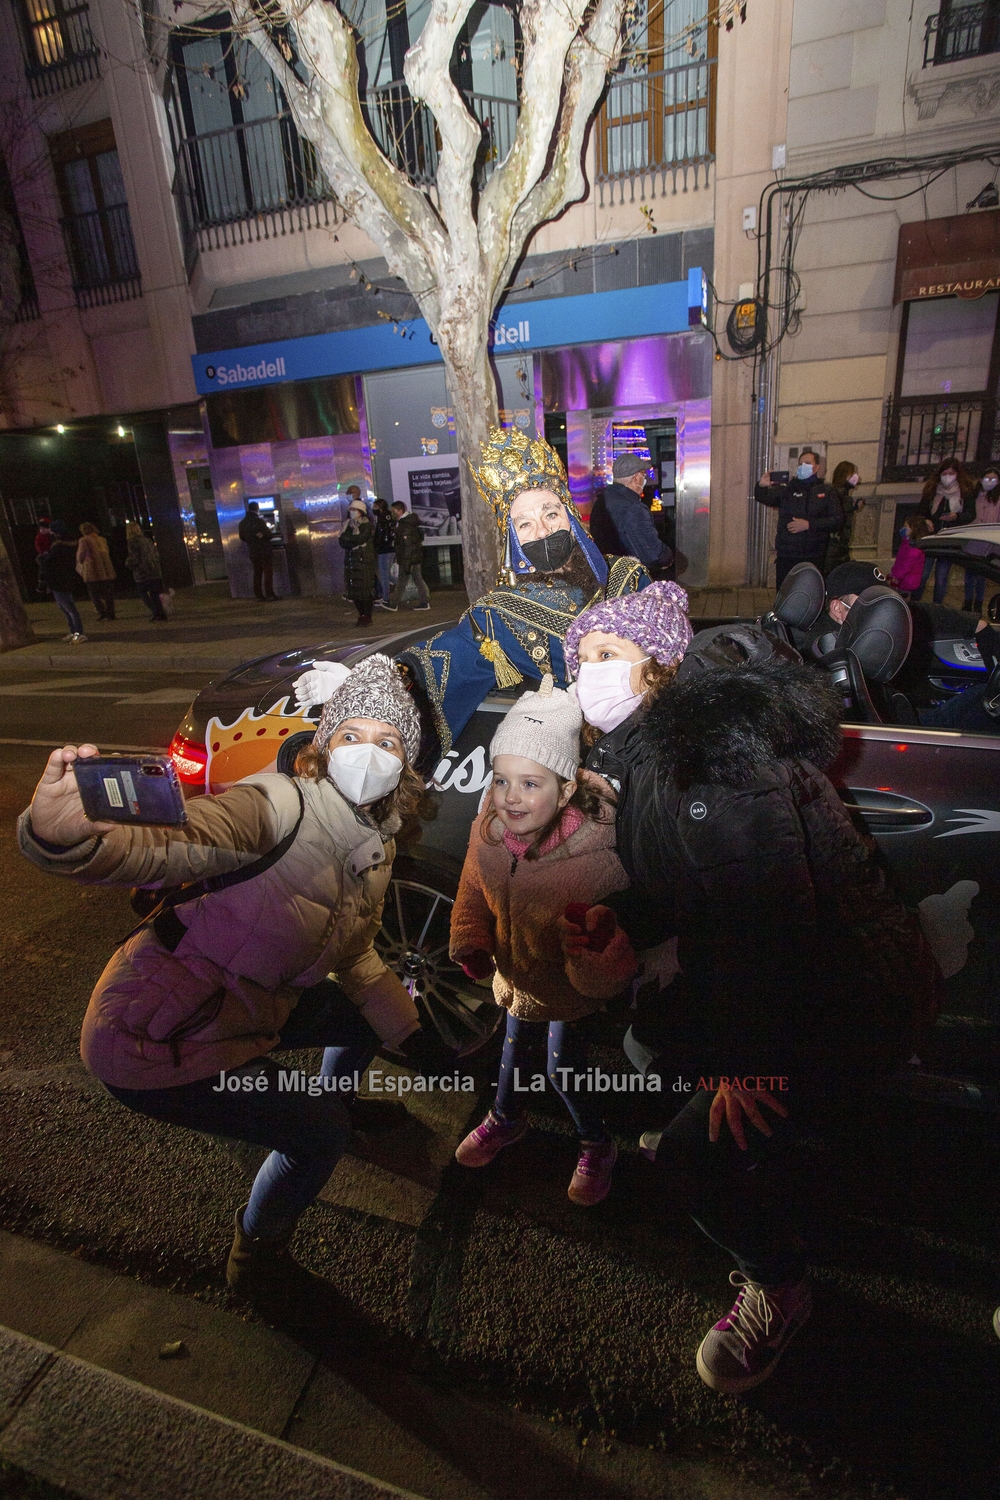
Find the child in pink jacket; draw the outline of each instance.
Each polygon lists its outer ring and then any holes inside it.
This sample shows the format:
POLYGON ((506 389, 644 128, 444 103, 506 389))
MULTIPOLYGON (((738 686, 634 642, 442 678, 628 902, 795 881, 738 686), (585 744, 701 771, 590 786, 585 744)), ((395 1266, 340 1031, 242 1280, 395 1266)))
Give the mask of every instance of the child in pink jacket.
POLYGON ((922 583, 927 556, 915 543, 934 532, 933 522, 921 515, 912 515, 901 528, 899 548, 889 577, 892 584, 899 589, 904 598, 910 598, 920 590, 922 583))
POLYGON ((491 744, 493 782, 473 829, 451 921, 451 955, 474 978, 485 978, 494 967, 494 997, 509 1012, 496 1101, 485 1120, 464 1139, 455 1153, 460 1164, 484 1167, 504 1147, 522 1138, 529 1127, 522 1107, 532 1035, 542 1024, 548 1027, 547 1075, 572 1117, 580 1139, 579 1158, 568 1191, 572 1201, 585 1206, 601 1201, 609 1191, 617 1150, 588 1094, 574 1085, 586 1079, 586 1043, 575 1024, 625 987, 637 965, 625 933, 615 927, 606 946, 594 930, 599 914, 590 919, 590 947, 569 957, 562 949, 557 924, 569 903, 595 904, 629 883, 616 853, 613 808, 586 785, 579 770, 582 717, 573 693, 554 689, 549 675, 538 692, 525 693, 504 719, 491 744))

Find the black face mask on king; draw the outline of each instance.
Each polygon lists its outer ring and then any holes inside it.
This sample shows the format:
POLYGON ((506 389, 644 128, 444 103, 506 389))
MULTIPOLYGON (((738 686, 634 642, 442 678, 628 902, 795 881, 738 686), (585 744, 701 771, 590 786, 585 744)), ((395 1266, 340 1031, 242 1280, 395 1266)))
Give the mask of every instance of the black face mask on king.
POLYGON ((563 566, 568 560, 573 549, 574 539, 571 530, 565 529, 554 532, 539 540, 521 544, 521 549, 533 568, 540 572, 552 572, 563 566))

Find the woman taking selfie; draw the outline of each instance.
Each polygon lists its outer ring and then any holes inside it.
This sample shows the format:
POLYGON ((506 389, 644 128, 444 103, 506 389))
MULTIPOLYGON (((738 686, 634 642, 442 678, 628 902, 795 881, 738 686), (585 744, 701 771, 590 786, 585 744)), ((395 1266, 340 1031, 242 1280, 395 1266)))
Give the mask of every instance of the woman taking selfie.
POLYGON ((392 661, 376 654, 348 673, 326 704, 312 746, 299 755, 296 777, 263 774, 188 803, 186 824, 168 827, 87 821, 73 765, 98 753, 91 744, 54 751, 18 830, 22 852, 39 868, 84 882, 161 889, 215 877, 215 886, 154 915, 118 947, 96 985, 84 1022, 80 1051, 87 1066, 122 1105, 156 1119, 264 1146, 271 1150, 238 1214, 226 1279, 244 1295, 278 1301, 304 1279, 287 1248, 299 1217, 322 1189, 350 1137, 348 1115, 339 1093, 279 1092, 274 1050, 322 1046, 325 1078, 344 1072, 344 1047, 367 1057, 381 1044, 404 1058, 425 1043, 414 1001, 373 948, 395 851, 393 835, 424 791, 411 765, 419 744, 419 717, 392 661), (253 869, 253 877, 234 881, 233 872, 253 869))

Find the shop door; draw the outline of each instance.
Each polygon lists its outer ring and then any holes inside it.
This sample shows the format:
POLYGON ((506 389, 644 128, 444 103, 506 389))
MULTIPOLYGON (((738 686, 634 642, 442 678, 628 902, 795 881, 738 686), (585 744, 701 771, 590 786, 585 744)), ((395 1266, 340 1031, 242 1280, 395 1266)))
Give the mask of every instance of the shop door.
POLYGON ((190 467, 186 470, 195 520, 195 528, 200 557, 204 568, 206 582, 228 578, 210 469, 206 467, 190 467))

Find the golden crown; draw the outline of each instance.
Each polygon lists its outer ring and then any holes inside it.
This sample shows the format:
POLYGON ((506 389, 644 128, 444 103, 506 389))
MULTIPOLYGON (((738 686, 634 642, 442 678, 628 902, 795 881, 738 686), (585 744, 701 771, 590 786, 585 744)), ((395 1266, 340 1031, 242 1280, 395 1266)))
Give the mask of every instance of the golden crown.
POLYGON ((492 428, 483 448, 479 467, 470 466, 479 492, 494 511, 501 538, 505 540, 512 502, 521 493, 530 489, 544 489, 553 492, 576 514, 576 508, 571 498, 565 469, 557 453, 545 440, 531 437, 519 429, 492 428))

